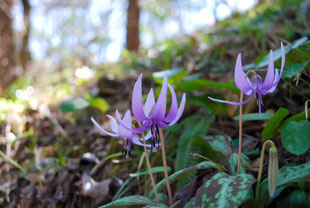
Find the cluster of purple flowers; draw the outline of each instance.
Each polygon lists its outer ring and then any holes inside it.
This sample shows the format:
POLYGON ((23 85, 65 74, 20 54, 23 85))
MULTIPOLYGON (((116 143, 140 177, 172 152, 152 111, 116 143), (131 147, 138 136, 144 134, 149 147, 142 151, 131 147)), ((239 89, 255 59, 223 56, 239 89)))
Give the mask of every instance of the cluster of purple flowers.
POLYGON ((130 156, 131 143, 142 146, 144 145, 141 141, 144 140, 138 136, 139 133, 143 133, 148 129, 150 129, 146 135, 145 140, 151 139, 151 144, 147 144, 146 146, 156 152, 159 145, 160 147, 159 138, 159 128, 166 128, 175 124, 180 118, 184 110, 186 99, 185 93, 184 92, 179 107, 178 106, 176 94, 172 86, 168 82, 167 74, 164 75, 163 82, 160 94, 156 102, 155 101, 155 97, 152 88, 149 92, 143 107, 142 94, 142 74, 141 74, 135 84, 133 89, 132 102, 132 111, 136 120, 142 124, 140 128, 132 128, 132 117, 129 109, 122 120, 117 109, 116 114, 117 121, 111 115, 107 115, 111 120, 111 129, 114 133, 111 133, 102 128, 92 117, 91 119, 96 127, 106 134, 113 137, 123 137, 127 138, 123 151, 126 155, 126 158, 130 156), (167 93, 168 87, 171 94, 171 100, 172 100, 169 112, 166 114, 167 93))

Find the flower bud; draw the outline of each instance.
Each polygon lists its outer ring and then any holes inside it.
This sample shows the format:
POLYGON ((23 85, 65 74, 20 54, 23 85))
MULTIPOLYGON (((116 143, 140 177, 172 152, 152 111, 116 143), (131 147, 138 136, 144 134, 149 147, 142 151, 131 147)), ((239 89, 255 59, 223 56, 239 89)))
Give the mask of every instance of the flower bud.
POLYGON ((274 146, 272 146, 269 150, 269 159, 268 176, 268 181, 269 193, 270 197, 272 197, 276 189, 277 184, 278 172, 278 152, 276 147, 274 146))

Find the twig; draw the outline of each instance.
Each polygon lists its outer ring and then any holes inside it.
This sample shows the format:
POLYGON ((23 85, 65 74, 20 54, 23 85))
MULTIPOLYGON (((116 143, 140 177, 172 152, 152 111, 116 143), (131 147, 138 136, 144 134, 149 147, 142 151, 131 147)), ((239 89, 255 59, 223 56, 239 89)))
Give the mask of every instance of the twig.
POLYGON ((163 133, 162 128, 159 128, 159 131, 161 143, 162 156, 163 160, 164 171, 166 183, 168 195, 169 201, 171 206, 173 203, 171 189, 169 179, 167 168, 167 164, 165 151, 165 147, 163 133))
POLYGON ((305 119, 307 122, 308 118, 308 103, 310 100, 306 100, 305 105, 305 119))
POLYGON ((223 169, 225 172, 229 172, 228 171, 226 168, 219 164, 204 156, 199 154, 200 153, 191 153, 191 156, 194 157, 199 157, 206 160, 211 162, 223 169))

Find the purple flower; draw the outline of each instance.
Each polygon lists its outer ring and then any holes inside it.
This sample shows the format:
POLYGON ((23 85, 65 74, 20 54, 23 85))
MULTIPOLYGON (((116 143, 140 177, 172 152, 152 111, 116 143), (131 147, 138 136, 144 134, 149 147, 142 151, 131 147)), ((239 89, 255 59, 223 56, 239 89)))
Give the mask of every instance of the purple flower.
POLYGON ((141 133, 150 128, 151 130, 152 138, 151 142, 152 150, 156 152, 156 140, 159 145, 159 128, 166 128, 173 125, 178 121, 182 114, 184 110, 186 99, 185 93, 183 93, 182 99, 180 104, 178 108, 178 105, 176 95, 174 90, 172 86, 168 83, 168 79, 166 74, 164 75, 163 82, 160 94, 156 102, 155 101, 155 97, 152 88, 149 92, 145 103, 143 108, 142 97, 142 74, 141 74, 135 84, 133 89, 132 102, 132 108, 133 114, 137 121, 141 122, 142 126, 136 129, 131 129, 131 126, 126 124, 121 120, 119 116, 118 111, 116 111, 116 116, 120 124, 128 130, 134 133, 141 133), (167 92, 168 86, 171 93, 172 99, 170 110, 166 116, 166 110, 167 92))
POLYGON ((285 53, 283 44, 281 41, 281 47, 282 59, 280 75, 277 69, 274 69, 274 64, 273 53, 272 49, 270 52, 269 59, 269 63, 267 73, 264 82, 263 82, 261 77, 255 73, 250 79, 246 76, 243 70, 242 65, 241 58, 241 54, 238 55, 236 64, 235 69, 234 77, 236 86, 246 95, 250 96, 246 101, 238 103, 239 102, 234 102, 216 99, 209 97, 208 98, 212 100, 217 102, 226 103, 234 105, 242 105, 248 103, 252 99, 254 95, 256 95, 257 101, 259 108, 259 112, 261 115, 261 107, 263 104, 262 99, 262 95, 266 95, 266 94, 274 92, 280 80, 282 75, 285 62, 285 53))
MULTIPOLYGON (((111 121, 110 123, 110 127, 112 131, 112 133, 107 131, 100 126, 95 120, 94 118, 91 118, 91 120, 98 129, 107 135, 111 136, 112 137, 123 137, 127 138, 123 149, 122 153, 125 153, 126 157, 130 157, 131 147, 131 143, 133 143, 137 145, 144 146, 141 142, 142 139, 138 137, 137 133, 133 133, 118 123, 112 116, 108 115, 107 114, 108 119, 109 117, 111 121)), ((132 122, 132 119, 130 110, 127 110, 127 111, 124 117, 121 121, 127 126, 131 126, 132 122)), ((145 140, 147 140, 151 138, 151 132, 147 132, 149 133, 145 136, 145 140)), ((144 145, 149 148, 152 146, 150 145, 144 145)))

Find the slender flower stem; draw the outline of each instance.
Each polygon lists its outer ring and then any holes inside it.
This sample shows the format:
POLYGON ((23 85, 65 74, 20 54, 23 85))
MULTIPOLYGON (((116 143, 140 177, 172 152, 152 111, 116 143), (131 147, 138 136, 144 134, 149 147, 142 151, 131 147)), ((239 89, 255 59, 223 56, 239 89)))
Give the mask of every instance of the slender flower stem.
POLYGON ((165 150, 165 146, 163 132, 161 128, 159 128, 160 139, 161 143, 162 157, 163 161, 164 171, 166 183, 168 195, 169 201, 171 206, 173 203, 171 189, 169 180, 167 168, 167 164, 165 150))
MULTIPOLYGON (((156 188, 155 182, 151 169, 151 165, 148 154, 145 140, 144 133, 142 133, 143 142, 144 146, 143 146, 144 148, 145 156, 147 164, 148 170, 152 185, 155 196, 157 201, 159 202, 158 194, 156 188)), ((141 124, 142 123, 138 122, 139 126, 141 126, 141 124)))
POLYGON ((272 140, 268 140, 264 142, 261 152, 260 163, 258 176, 256 186, 256 199, 260 198, 259 197, 259 189, 262 173, 263 169, 263 165, 264 155, 267 144, 269 144, 273 147, 275 147, 275 145, 272 140))
MULTIPOLYGON (((242 147, 242 106, 244 105, 240 105, 239 108, 239 144, 238 157, 237 174, 241 173, 240 172, 241 159, 242 147)), ((243 93, 241 90, 240 97, 240 102, 244 101, 243 100, 243 93)))

